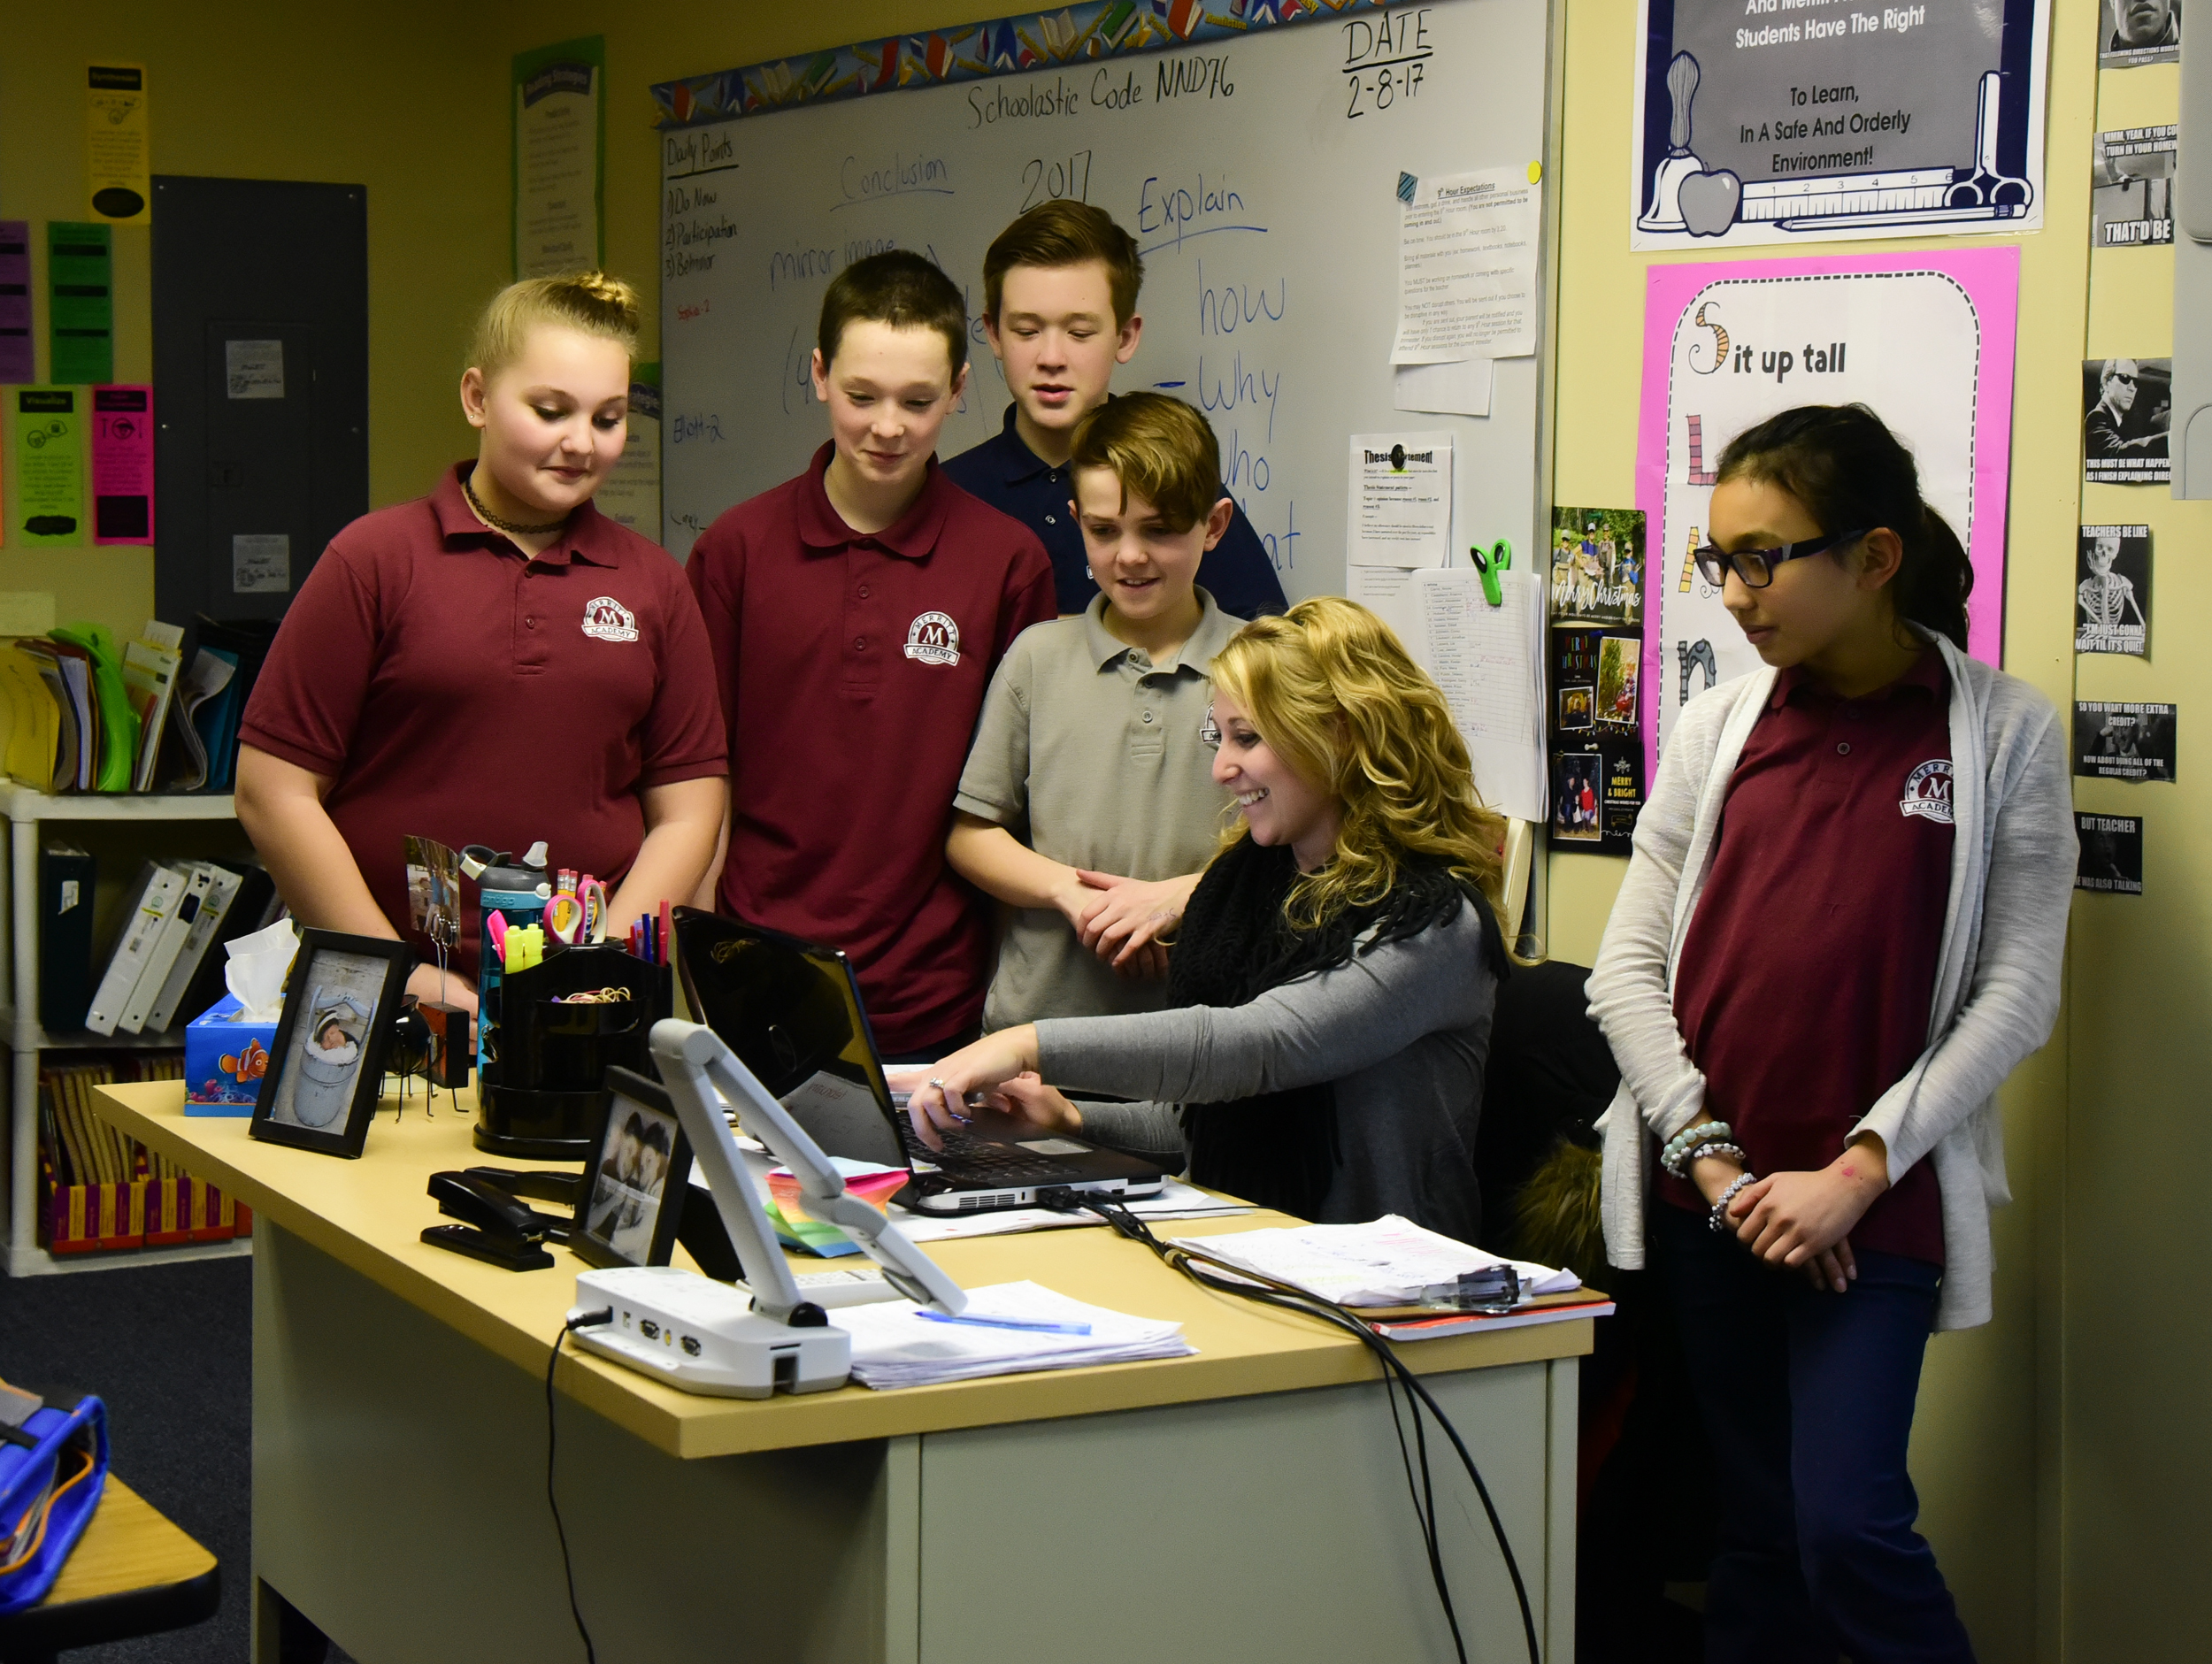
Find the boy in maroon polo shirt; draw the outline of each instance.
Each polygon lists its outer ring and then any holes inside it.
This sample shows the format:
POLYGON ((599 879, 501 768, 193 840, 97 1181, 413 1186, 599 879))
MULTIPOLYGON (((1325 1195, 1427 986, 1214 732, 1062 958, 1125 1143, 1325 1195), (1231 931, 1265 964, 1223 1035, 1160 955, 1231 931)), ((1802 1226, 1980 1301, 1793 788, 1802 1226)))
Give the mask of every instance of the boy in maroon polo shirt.
POLYGON ((952 485, 933 458, 937 435, 965 386, 967 323, 961 291, 921 256, 893 250, 849 265, 826 292, 811 369, 816 396, 829 410, 833 434, 803 474, 724 513, 695 543, 687 568, 712 646, 731 744, 732 812, 715 900, 725 913, 847 951, 861 980, 879 1047, 892 1056, 938 1055, 976 1031, 990 969, 992 916, 943 858, 955 792, 992 671, 1018 633, 1057 612, 1050 564, 1034 533, 952 485))

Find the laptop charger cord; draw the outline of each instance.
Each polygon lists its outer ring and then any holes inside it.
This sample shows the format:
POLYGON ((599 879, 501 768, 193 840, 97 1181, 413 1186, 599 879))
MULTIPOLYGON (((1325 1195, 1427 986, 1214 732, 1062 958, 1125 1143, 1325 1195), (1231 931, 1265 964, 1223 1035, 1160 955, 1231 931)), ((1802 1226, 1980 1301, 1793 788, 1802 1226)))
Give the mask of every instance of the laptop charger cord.
POLYGON ((1448 1440, 1477 1492, 1517 1599, 1529 1664, 1541 1664, 1540 1650, 1525 1581, 1489 1491, 1462 1436, 1421 1379, 1406 1366, 1391 1343, 1347 1307, 1291 1284, 1237 1266, 1199 1249, 1161 1241, 1142 1218, 1098 1193, 1051 1185, 1036 1192, 1036 1205, 1056 1212, 1094 1214, 1118 1234, 1149 1249, 1164 1263, 1206 1288, 1316 1318, 1343 1330, 1365 1346, 1379 1363, 1404 1471, 1435 1591, 1461 1664, 1468 1658, 1443 1562, 1433 1479, 1422 1412, 1425 1408, 1448 1440), (1409 1448, 1396 1396, 1401 1386, 1407 1395, 1414 1437, 1409 1448))
POLYGON ((578 1604, 571 1554, 555 1488, 556 1435, 554 1376, 564 1338, 580 1329, 611 1323, 614 1315, 611 1307, 571 1314, 555 1338, 547 1369, 545 1387, 547 1413, 547 1496, 560 1546, 568 1601, 573 1622, 582 1641, 588 1664, 596 1664, 595 1649, 578 1604))

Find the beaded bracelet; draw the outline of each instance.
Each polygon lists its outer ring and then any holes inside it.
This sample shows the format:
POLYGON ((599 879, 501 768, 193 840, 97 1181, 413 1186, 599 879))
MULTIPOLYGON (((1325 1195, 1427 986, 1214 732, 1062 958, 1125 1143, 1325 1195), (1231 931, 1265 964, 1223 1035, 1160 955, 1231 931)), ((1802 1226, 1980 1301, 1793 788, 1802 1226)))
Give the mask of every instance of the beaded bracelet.
POLYGON ((1724 1139, 1711 1139, 1698 1144, 1680 1158, 1681 1176, 1686 1177, 1697 1162, 1709 1155, 1732 1159, 1740 1166, 1748 1169, 1750 1164, 1747 1152, 1739 1145, 1724 1139))
POLYGON ((1747 1170, 1732 1180, 1712 1206, 1709 1216, 1709 1228, 1717 1233, 1730 1233, 1734 1227, 1727 1214, 1727 1208, 1740 1191, 1755 1182, 1755 1176, 1747 1170))
POLYGON ((1725 1122, 1702 1121, 1684 1130, 1667 1141, 1661 1156, 1662 1165, 1670 1173, 1678 1177, 1683 1177, 1682 1161, 1687 1151, 1698 1143, 1709 1139, 1729 1139, 1732 1131, 1725 1122))

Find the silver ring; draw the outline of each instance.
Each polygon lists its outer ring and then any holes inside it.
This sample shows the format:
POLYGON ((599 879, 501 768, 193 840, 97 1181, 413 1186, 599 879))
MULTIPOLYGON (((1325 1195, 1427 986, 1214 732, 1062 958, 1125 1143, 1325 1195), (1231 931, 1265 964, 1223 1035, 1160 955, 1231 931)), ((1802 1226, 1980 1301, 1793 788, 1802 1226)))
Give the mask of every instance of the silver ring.
POLYGON ((942 1092, 945 1085, 944 1081, 940 1077, 932 1077, 929 1083, 932 1086, 942 1092))

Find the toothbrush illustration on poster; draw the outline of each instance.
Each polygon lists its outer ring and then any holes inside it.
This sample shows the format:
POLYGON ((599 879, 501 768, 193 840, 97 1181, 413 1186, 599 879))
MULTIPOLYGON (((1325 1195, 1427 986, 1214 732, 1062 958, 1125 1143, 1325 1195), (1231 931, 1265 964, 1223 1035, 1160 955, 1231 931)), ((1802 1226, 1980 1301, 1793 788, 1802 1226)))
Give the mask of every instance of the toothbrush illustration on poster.
POLYGON ((2049 0, 1993 0, 1992 4, 1830 3, 1825 0, 1642 0, 1636 84, 1638 141, 1632 156, 1631 248, 1647 249, 2035 230, 2041 226, 2049 0))
POLYGON ((1651 764, 1684 703, 1709 686, 1755 669, 1760 662, 1716 590, 1695 570, 1691 553, 1706 537, 1718 460, 1731 438, 1765 418, 1800 405, 1865 403, 1915 453, 1924 498, 1944 515, 1966 547, 1976 577, 1969 604, 1969 652, 1994 664, 2001 648, 2005 529, 2019 250, 2013 247, 1940 252, 1653 266, 1648 272, 1637 491, 1651 531, 1642 715, 1651 764))

